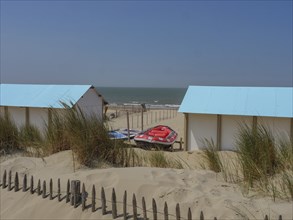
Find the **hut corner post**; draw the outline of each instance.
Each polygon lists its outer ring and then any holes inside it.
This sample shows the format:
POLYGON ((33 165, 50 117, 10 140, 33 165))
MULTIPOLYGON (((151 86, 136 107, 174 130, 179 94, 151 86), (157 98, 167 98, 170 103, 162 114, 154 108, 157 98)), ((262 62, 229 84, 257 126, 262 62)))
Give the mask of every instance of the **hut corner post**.
POLYGON ((189 120, 188 113, 184 113, 184 139, 185 147, 185 151, 188 151, 188 134, 189 130, 188 132, 189 126, 188 122, 189 120))
POLYGON ((222 115, 217 115, 217 140, 216 147, 217 145, 217 150, 220 151, 222 147, 221 145, 222 139, 222 115))

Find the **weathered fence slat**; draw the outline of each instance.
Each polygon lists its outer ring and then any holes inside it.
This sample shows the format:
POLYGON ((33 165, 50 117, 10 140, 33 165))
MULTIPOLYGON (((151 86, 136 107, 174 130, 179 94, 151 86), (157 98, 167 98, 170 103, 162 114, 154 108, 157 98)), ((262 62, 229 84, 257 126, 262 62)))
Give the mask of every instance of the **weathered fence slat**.
POLYGON ((188 210, 188 220, 192 220, 192 215, 190 207, 188 210))
POLYGON ((180 220, 181 216, 180 215, 180 207, 178 202, 176 205, 176 220, 180 220))
POLYGON ((214 220, 217 220, 216 216, 215 218, 214 216, 214 220))
POLYGON ((26 192, 27 188, 27 176, 25 173, 23 180, 23 184, 22 191, 25 192, 26 192))
POLYGON ((58 200, 60 203, 61 199, 61 189, 60 178, 58 178, 57 183, 57 188, 58 200))
POLYGON ((8 191, 11 191, 12 189, 12 183, 11 178, 12 180, 12 173, 10 169, 8 177, 8 191))
POLYGON ((86 192, 84 183, 83 182, 82 189, 81 199, 82 205, 82 211, 84 211, 86 207, 86 192))
POLYGON ((124 220, 127 220, 127 192, 125 189, 123 199, 123 214, 124 220))
POLYGON ((166 201, 164 204, 164 220, 168 220, 169 219, 168 216, 168 206, 166 201))
POLYGON ((200 220, 204 220, 204 215, 202 210, 200 213, 200 220))
POLYGON ((33 194, 34 192, 34 181, 33 176, 31 176, 30 183, 30 193, 33 194))
POLYGON ((43 189, 42 194, 42 198, 46 198, 46 182, 44 179, 43 184, 43 189))
POLYGON ((96 206, 96 194, 95 185, 93 185, 92 190, 92 212, 95 212, 96 206))
POLYGON ((117 218, 117 208, 116 195, 114 187, 112 190, 112 215, 113 219, 117 218))
POLYGON ((66 196, 66 202, 67 204, 70 200, 70 180, 68 179, 67 183, 66 196))
POLYGON ((279 215, 279 220, 282 220, 282 215, 279 215))
POLYGON ((153 220, 157 220, 157 207, 155 199, 152 199, 152 203, 153 215, 153 220))
POLYGON ((268 220, 268 216, 266 214, 264 220, 268 220))
POLYGON ((101 199, 102 213, 104 216, 106 213, 106 198, 104 189, 102 186, 101 191, 101 199))
POLYGON ((71 200, 70 198, 71 206, 74 206, 74 201, 75 187, 75 183, 72 179, 71 184, 71 194, 70 192, 71 196, 71 200))
POLYGON ((133 206, 133 219, 136 220, 137 220, 137 203, 135 194, 133 194, 132 204, 133 206))
POLYGON ((41 194, 41 183, 39 178, 37 188, 37 195, 40 196, 41 194))
POLYGON ((80 201, 80 193, 81 195, 80 190, 80 181, 78 180, 74 180, 74 185, 73 183, 74 187, 74 207, 75 209, 78 205, 80 201))
POLYGON ((143 215, 143 219, 146 220, 147 220, 147 215, 146 206, 145 199, 146 198, 142 197, 142 201, 143 215))
POLYGON ((6 185, 7 173, 5 169, 2 180, 2 187, 3 189, 6 188, 6 185))
POLYGON ((14 182, 14 190, 16 193, 19 189, 19 183, 18 172, 16 172, 14 182))
POLYGON ((53 198, 53 181, 51 177, 49 185, 49 192, 50 196, 49 197, 51 201, 53 198))

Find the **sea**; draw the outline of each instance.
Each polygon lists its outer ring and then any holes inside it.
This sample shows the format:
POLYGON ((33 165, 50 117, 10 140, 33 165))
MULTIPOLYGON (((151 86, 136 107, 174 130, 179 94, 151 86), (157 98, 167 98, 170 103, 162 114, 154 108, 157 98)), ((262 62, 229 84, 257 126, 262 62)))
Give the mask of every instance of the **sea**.
POLYGON ((187 88, 130 88, 122 87, 124 88, 114 87, 96 87, 97 91, 102 94, 105 99, 109 104, 113 106, 118 105, 139 105, 144 104, 148 107, 153 108, 176 107, 179 107, 183 99, 186 92, 187 88))

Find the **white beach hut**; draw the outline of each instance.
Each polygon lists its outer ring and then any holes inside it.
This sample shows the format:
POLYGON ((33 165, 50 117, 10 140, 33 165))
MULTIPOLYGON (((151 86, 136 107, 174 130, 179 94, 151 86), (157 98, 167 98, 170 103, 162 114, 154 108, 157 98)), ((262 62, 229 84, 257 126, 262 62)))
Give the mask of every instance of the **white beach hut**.
POLYGON ((96 90, 92 85, 50 85, 28 84, 0 84, 0 113, 3 117, 6 114, 10 116, 15 122, 18 127, 26 124, 30 124, 35 126, 42 130, 43 130, 50 117, 50 108, 64 110, 64 106, 60 103, 62 102, 70 106, 79 106, 85 115, 94 114, 102 119, 104 108, 107 103, 103 97, 96 90))
POLYGON ((202 141, 205 137, 210 140, 212 139, 219 149, 224 150, 235 150, 235 137, 238 132, 240 123, 247 123, 254 127, 258 123, 262 124, 271 130, 273 134, 281 136, 285 135, 293 138, 293 87, 235 87, 213 86, 190 86, 187 91, 179 109, 185 116, 185 149, 190 151, 204 148, 202 141))

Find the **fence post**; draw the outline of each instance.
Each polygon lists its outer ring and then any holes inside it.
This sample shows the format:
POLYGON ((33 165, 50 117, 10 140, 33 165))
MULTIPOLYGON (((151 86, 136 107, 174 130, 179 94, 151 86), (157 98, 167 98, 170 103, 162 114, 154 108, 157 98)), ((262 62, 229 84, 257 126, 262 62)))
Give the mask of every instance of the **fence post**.
POLYGON ((143 115, 144 111, 142 107, 141 112, 141 129, 143 132, 143 115))
POLYGON ((164 220, 168 220, 168 206, 166 202, 165 201, 164 208, 164 220))
POLYGON ((5 169, 2 180, 2 187, 3 189, 6 188, 6 183, 7 173, 5 169))
POLYGON ((192 220, 192 215, 190 207, 188 210, 188 220, 192 220))
POLYGON ((41 183, 39 178, 37 188, 37 195, 40 196, 41 194, 41 183))
POLYGON ((139 128, 139 114, 137 114, 137 128, 139 128))
POLYGON ((34 181, 33 176, 31 176, 30 183, 30 193, 33 194, 34 192, 34 181))
POLYGON ((51 177, 49 185, 49 189, 50 197, 49 197, 51 201, 53 198, 53 182, 51 177))
POLYGON ((18 173, 17 171, 15 175, 14 186, 14 190, 16 193, 19 189, 19 182, 18 173))
POLYGON ((179 203, 177 203, 176 208, 176 220, 180 220, 181 216, 180 218, 180 208, 179 203))
POLYGON ((127 129, 128 133, 127 134, 128 138, 128 142, 130 142, 130 135, 129 128, 130 130, 129 125, 129 112, 128 111, 126 112, 127 116, 127 129))
POLYGON ((123 198, 123 214, 124 220, 127 220, 127 191, 125 190, 123 198))
POLYGON ((268 220, 268 216, 266 214, 264 220, 268 220))
POLYGON ((106 213, 106 198, 104 189, 102 186, 101 192, 101 196, 102 210, 102 214, 105 215, 106 213))
POLYGON ((146 198, 142 197, 142 201, 143 215, 144 220, 147 220, 147 215, 146 206, 145 199, 146 198))
POLYGON ((282 220, 282 215, 279 215, 279 220, 282 220))
POLYGON ((11 191, 12 189, 11 184, 12 174, 10 169, 8 177, 8 191, 11 191))
POLYGON ((75 209, 78 205, 80 201, 80 193, 81 195, 80 190, 80 181, 78 180, 74 180, 74 193, 75 191, 74 196, 74 207, 75 209))
POLYGON ((42 194, 42 198, 46 198, 46 182, 44 179, 43 184, 43 189, 42 194))
POLYGON ((95 207, 96 203, 96 194, 95 185, 93 185, 92 190, 92 212, 95 212, 96 206, 95 207))
POLYGON ((112 215, 113 219, 116 219, 117 217, 117 210, 116 195, 114 187, 112 190, 112 215))
POLYGON ((60 178, 58 178, 57 182, 57 186, 58 190, 57 188, 58 198, 59 203, 61 200, 61 189, 60 178))
POLYGON ((72 180, 71 183, 71 193, 70 194, 71 196, 70 200, 71 206, 74 206, 74 201, 75 187, 75 181, 72 180))
POLYGON ((133 219, 136 220, 137 220, 137 203, 135 194, 133 194, 133 200, 132 198, 133 208, 133 219))
POLYGON ((202 211, 200 213, 200 220, 204 220, 204 215, 202 211))
POLYGON ((153 213, 153 220, 157 220, 157 208, 155 199, 152 199, 152 203, 153 213))
POLYGON ((67 204, 70 200, 70 180, 68 179, 67 183, 66 196, 66 202, 67 204))
POLYGON ((81 199, 82 205, 82 211, 84 211, 86 206, 86 195, 85 186, 83 182, 82 189, 81 199))
POLYGON ((22 191, 25 192, 26 192, 27 188, 27 176, 25 173, 23 180, 23 184, 22 191))

